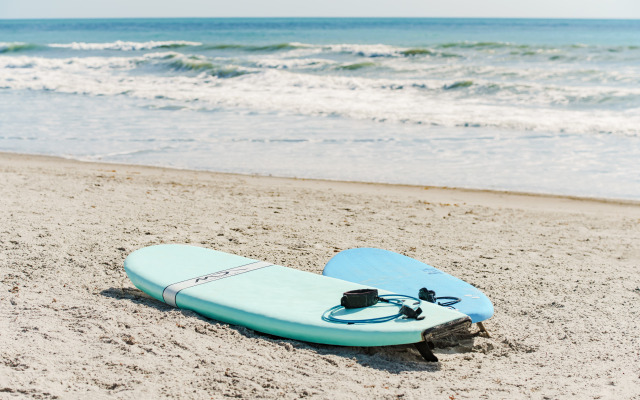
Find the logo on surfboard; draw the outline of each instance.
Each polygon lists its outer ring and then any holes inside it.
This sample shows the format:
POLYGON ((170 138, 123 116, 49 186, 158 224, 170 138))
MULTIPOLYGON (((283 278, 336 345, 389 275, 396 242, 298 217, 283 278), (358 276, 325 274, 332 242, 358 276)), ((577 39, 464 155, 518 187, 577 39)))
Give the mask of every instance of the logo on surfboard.
POLYGON ((164 302, 178 308, 176 302, 176 298, 179 292, 183 290, 191 287, 216 281, 222 279, 234 276, 266 267, 274 265, 266 262, 254 262, 249 264, 211 273, 172 284, 165 288, 162 295, 164 302))

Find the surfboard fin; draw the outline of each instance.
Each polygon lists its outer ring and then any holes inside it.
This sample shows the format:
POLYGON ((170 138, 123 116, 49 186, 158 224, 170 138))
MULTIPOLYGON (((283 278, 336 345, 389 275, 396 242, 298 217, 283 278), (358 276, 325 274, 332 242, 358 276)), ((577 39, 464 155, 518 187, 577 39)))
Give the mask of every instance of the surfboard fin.
POLYGON ((491 336, 487 330, 482 322, 477 322, 477 327, 478 325, 479 330, 476 334, 481 335, 487 338, 491 338, 491 336))
POLYGON ((421 342, 415 343, 414 345, 419 352, 426 361, 431 362, 438 362, 438 358, 435 355, 432 350, 434 346, 432 342, 423 341, 421 342))

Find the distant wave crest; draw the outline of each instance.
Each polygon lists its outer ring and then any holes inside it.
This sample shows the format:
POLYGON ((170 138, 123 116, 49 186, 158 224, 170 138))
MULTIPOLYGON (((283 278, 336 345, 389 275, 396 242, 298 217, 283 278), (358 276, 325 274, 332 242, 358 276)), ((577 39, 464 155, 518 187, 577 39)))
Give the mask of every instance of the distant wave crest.
POLYGON ((338 67, 339 69, 346 70, 356 70, 369 67, 375 66, 376 64, 372 62, 362 62, 360 63, 356 63, 343 65, 338 67))
POLYGON ((313 46, 300 43, 291 42, 293 43, 281 43, 261 45, 225 44, 204 44, 199 47, 204 50, 240 50, 250 52, 272 52, 292 50, 302 48, 314 47, 313 46))
POLYGON ((179 58, 172 58, 172 61, 167 65, 175 70, 202 72, 206 72, 213 76, 221 78, 231 78, 247 74, 251 72, 246 69, 234 66, 227 66, 217 65, 205 59, 201 59, 193 57, 179 58))
POLYGON ((17 42, 0 42, 0 54, 5 53, 12 53, 33 50, 35 50, 42 47, 36 44, 17 42))
POLYGON ((493 49, 502 48, 529 48, 529 45, 523 44, 517 44, 506 42, 483 42, 465 41, 460 42, 452 42, 442 43, 436 46, 439 48, 489 48, 493 49))
POLYGON ((77 42, 62 44, 50 44, 49 47, 58 48, 66 48, 76 50, 110 50, 131 51, 167 48, 177 48, 191 46, 198 46, 202 44, 198 42, 180 41, 155 41, 141 42, 119 41, 103 43, 95 43, 77 42))

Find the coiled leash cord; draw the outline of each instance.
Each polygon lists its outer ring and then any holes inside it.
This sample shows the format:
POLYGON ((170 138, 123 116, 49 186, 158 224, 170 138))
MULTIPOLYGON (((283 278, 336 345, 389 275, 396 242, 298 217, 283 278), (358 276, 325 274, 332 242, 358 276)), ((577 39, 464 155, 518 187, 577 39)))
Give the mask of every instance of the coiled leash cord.
POLYGON ((422 312, 421 308, 415 309, 405 304, 406 299, 414 301, 414 306, 420 304, 420 300, 411 296, 395 294, 384 295, 378 296, 378 291, 375 289, 359 289, 353 291, 345 292, 341 300, 341 304, 333 307, 323 313, 322 319, 328 322, 348 324, 364 324, 381 323, 393 320, 402 316, 419 320, 425 317, 420 315, 422 312), (382 302, 392 304, 399 307, 399 312, 396 314, 374 318, 360 319, 348 319, 338 318, 334 316, 335 313, 344 309, 365 308, 376 304, 382 302))
POLYGON ((435 291, 427 289, 428 288, 424 287, 419 290, 419 295, 418 297, 422 300, 432 303, 437 304, 444 307, 448 307, 454 309, 453 305, 458 303, 462 300, 458 297, 446 296, 436 297, 435 291), (437 300, 450 300, 446 302, 440 302, 437 300))

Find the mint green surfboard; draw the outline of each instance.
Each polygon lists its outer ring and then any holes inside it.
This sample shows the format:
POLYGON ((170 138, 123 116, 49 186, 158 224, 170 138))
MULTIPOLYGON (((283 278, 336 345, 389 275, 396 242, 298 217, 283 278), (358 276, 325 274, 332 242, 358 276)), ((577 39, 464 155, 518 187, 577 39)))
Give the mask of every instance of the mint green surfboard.
MULTIPOLYGON (((420 303, 425 318, 421 320, 397 318, 383 323, 364 323, 348 324, 325 321, 322 317, 326 311, 339 304, 343 292, 368 287, 362 285, 208 249, 184 245, 159 245, 139 249, 128 256, 124 263, 126 273, 136 287, 158 300, 179 308, 192 310, 204 316, 227 323, 245 326, 254 330, 286 338, 324 344, 348 346, 379 346, 417 343, 421 354, 428 359, 430 351, 424 343, 436 337, 445 335, 457 327, 470 324, 469 317, 459 312, 425 302, 420 303)), ((375 306, 341 311, 338 317, 358 320, 398 314, 398 306, 379 302, 375 306)), ((378 294, 391 294, 380 290, 378 294)))

